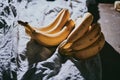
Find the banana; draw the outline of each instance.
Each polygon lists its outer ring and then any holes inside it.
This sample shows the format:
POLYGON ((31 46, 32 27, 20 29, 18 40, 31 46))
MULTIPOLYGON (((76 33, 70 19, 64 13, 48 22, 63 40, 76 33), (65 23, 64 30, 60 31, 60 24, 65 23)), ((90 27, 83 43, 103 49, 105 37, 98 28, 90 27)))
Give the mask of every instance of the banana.
POLYGON ((28 35, 31 36, 32 32, 36 31, 34 30, 36 29, 32 27, 27 23, 29 22, 25 22, 18 20, 18 24, 19 24, 25 27, 25 30, 28 35))
POLYGON ((47 31, 48 31, 56 26, 61 18, 64 14, 65 13, 65 9, 62 9, 58 14, 56 17, 53 21, 53 23, 52 21, 49 25, 41 27, 42 28, 35 28, 37 29, 44 32, 47 31))
POLYGON ((67 53, 67 56, 68 55, 72 55, 70 54, 69 54, 68 53, 70 50, 71 52, 73 47, 71 46, 75 44, 76 46, 75 41, 79 42, 77 40, 82 37, 84 37, 84 36, 88 31, 90 27, 89 27, 91 24, 93 20, 93 18, 92 14, 88 13, 87 13, 82 17, 84 18, 79 18, 76 20, 76 24, 74 30, 71 32, 66 40, 63 45, 59 46, 59 52, 62 53, 60 52, 65 53, 67 53))
MULTIPOLYGON (((62 9, 59 13, 58 15, 52 23, 47 26, 40 28, 30 26, 32 25, 27 24, 28 25, 37 30, 41 31, 45 33, 53 34, 58 32, 64 27, 65 23, 69 20, 70 16, 70 14, 68 10, 69 9, 62 9)), ((27 34, 30 34, 29 28, 28 30, 26 27, 25 28, 25 30, 27 34)), ((23 24, 21 25, 26 26, 26 24, 23 24)), ((21 22, 25 23, 23 21, 20 21, 21 22)), ((18 22, 19 24, 19 20, 18 22)))
POLYGON ((81 37, 88 31, 89 27, 91 24, 93 20, 93 17, 91 13, 85 13, 83 17, 81 18, 83 19, 79 18, 77 19, 75 28, 70 34, 67 39, 68 44, 69 43, 72 43, 76 41, 77 39, 81 37))
POLYGON ((76 51, 72 52, 71 51, 72 56, 76 59, 79 59, 84 60, 96 55, 103 47, 105 43, 105 39, 103 34, 101 31, 101 35, 97 41, 88 47, 81 50, 76 51))
POLYGON ((64 50, 64 46, 67 42, 66 38, 63 42, 62 41, 58 47, 58 53, 61 53, 59 54, 69 56, 73 54, 69 54, 69 50, 68 52, 65 48, 64 50))
POLYGON ((48 33, 52 34, 58 32, 63 28, 65 24, 70 18, 70 14, 68 10, 69 9, 65 9, 65 10, 61 16, 60 19, 55 26, 51 29, 45 32, 48 33))
POLYGON ((56 46, 65 39, 67 38, 67 37, 73 29, 75 24, 73 20, 71 18, 69 21, 68 20, 65 26, 66 27, 62 27, 64 28, 60 31, 56 33, 52 34, 44 33, 40 31, 33 28, 26 23, 24 23, 20 21, 18 21, 19 24, 24 25, 26 25, 24 27, 30 31, 30 34, 28 34, 32 37, 31 38, 35 40, 39 43, 43 45, 48 47, 51 46, 56 46))
POLYGON ((92 44, 100 37, 101 33, 101 28, 99 24, 94 24, 96 25, 90 27, 92 28, 83 36, 76 41, 71 45, 70 49, 75 50, 80 50, 89 46, 92 44))

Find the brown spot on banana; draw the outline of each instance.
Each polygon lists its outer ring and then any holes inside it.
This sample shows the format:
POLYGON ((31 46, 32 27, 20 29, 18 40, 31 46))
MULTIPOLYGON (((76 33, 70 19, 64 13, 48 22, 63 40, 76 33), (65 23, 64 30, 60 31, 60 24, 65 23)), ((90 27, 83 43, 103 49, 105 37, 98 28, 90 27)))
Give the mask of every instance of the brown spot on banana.
POLYGON ((73 50, 78 50, 83 49, 91 45, 92 44, 100 37, 101 33, 101 28, 99 24, 95 24, 97 25, 91 26, 91 29, 83 36, 73 43, 70 48, 73 50))
POLYGON ((103 47, 105 43, 105 39, 103 33, 101 33, 101 35, 97 41, 88 47, 81 50, 75 51, 71 54, 75 55, 73 57, 76 59, 80 60, 84 60, 94 56, 99 53, 99 52, 103 47))

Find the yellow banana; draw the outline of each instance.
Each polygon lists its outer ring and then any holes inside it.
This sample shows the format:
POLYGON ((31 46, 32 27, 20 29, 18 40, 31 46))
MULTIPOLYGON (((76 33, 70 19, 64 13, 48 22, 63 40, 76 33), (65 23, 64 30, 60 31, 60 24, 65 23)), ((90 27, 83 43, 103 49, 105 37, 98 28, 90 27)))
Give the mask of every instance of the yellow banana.
POLYGON ((28 35, 31 36, 32 32, 36 31, 34 30, 36 29, 32 27, 27 23, 29 22, 18 21, 18 25, 19 24, 25 27, 25 30, 28 35))
MULTIPOLYGON (((42 28, 32 27, 38 30, 43 31, 43 32, 48 31, 53 28, 57 26, 55 25, 58 25, 59 20, 61 19, 61 15, 63 15, 64 14, 65 16, 65 9, 63 9, 58 13, 57 17, 53 20, 53 22, 46 26, 40 27, 42 28)), ((29 29, 25 28, 25 32, 29 35, 30 33, 29 29)), ((25 26, 24 24, 23 26, 25 26)), ((22 21, 21 20, 21 22, 22 22, 22 21)), ((30 26, 30 25, 29 24, 29 26, 30 26)))
POLYGON ((94 43, 100 36, 101 34, 101 28, 99 24, 95 24, 95 25, 90 27, 92 28, 83 36, 73 43, 70 48, 73 50, 79 50, 87 47, 94 43))
POLYGON ((44 33, 40 31, 33 28, 26 23, 24 23, 20 21, 18 21, 19 24, 24 25, 26 26, 23 26, 31 32, 29 35, 31 36, 31 38, 35 40, 39 43, 45 46, 56 46, 65 39, 67 38, 67 37, 74 27, 75 24, 73 20, 71 18, 66 24, 64 28, 60 31, 56 33, 52 34, 44 33))
MULTIPOLYGON (((45 33, 50 33, 51 34, 59 32, 64 26, 67 21, 69 20, 70 16, 70 14, 68 10, 66 9, 62 9, 59 13, 58 15, 53 22, 49 25, 41 28, 34 27, 30 26, 33 28, 37 30, 41 31, 45 33)), ((30 33, 29 29, 25 28, 26 33, 29 34, 30 34, 30 33)), ((23 24, 23 26, 27 26, 25 25, 23 24)), ((27 25, 31 26, 28 24, 27 24, 27 25)), ((22 20, 21 22, 23 22, 22 20)))
POLYGON ((60 31, 64 26, 69 19, 70 18, 70 14, 68 10, 69 9, 64 9, 66 10, 62 13, 64 14, 61 14, 61 16, 59 20, 55 26, 51 29, 45 32, 48 33, 52 34, 60 31))
MULTIPOLYGON (((72 50, 71 46, 74 45, 75 41, 82 37, 88 32, 89 28, 89 27, 91 24, 93 20, 93 18, 92 14, 88 13, 87 13, 82 17, 84 18, 79 18, 77 19, 76 24, 74 29, 70 34, 66 40, 63 45, 59 46, 59 49, 58 49, 60 53, 63 52, 64 53, 68 53, 69 51, 73 51, 72 50)), ((66 55, 70 55, 72 54, 68 54, 66 55)))
POLYGON ((83 17, 81 18, 83 19, 79 18, 77 19, 75 28, 68 37, 67 40, 68 43, 72 43, 77 40, 77 39, 81 37, 88 31, 89 27, 91 24, 93 20, 93 17, 91 13, 85 13, 83 17))
POLYGON ((77 51, 71 52, 72 56, 77 59, 84 59, 82 60, 87 59, 91 57, 94 56, 103 48, 105 41, 105 39, 103 33, 101 33, 101 35, 97 41, 88 47, 77 51))
MULTIPOLYGON (((67 42, 67 40, 64 40, 58 47, 58 53, 60 53, 62 55, 67 56, 71 56, 72 54, 73 53, 69 53, 73 50, 69 48, 70 49, 66 49, 65 46, 67 42)), ((67 46, 71 45, 72 44, 68 44, 67 46)))
POLYGON ((53 23, 52 21, 49 25, 41 27, 42 28, 35 28, 37 29, 44 32, 47 31, 48 31, 56 26, 61 18, 65 13, 65 9, 62 9, 58 14, 54 20, 53 19, 53 23))

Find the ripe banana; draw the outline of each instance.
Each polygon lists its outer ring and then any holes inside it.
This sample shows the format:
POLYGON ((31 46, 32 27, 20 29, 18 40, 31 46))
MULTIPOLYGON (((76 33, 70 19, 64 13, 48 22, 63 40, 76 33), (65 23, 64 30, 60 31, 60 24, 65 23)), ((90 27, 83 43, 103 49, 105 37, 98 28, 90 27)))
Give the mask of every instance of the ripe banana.
MULTIPOLYGON (((52 34, 59 32, 64 26, 67 21, 69 20, 70 16, 70 14, 68 10, 66 9, 62 9, 59 13, 55 20, 50 24, 48 26, 40 28, 34 27, 31 26, 32 25, 27 24, 28 26, 30 26, 35 29, 36 30, 43 31, 41 32, 52 34)), ((27 34, 30 34, 29 28, 28 30, 26 27, 25 28, 25 30, 27 34)), ((26 24, 22 24, 23 26, 27 26, 26 25, 26 24)), ((20 21, 20 22, 24 22, 22 21, 20 21)), ((19 21, 18 21, 18 22, 19 22, 19 21)))
POLYGON ((65 9, 62 9, 58 14, 54 20, 53 19, 53 23, 52 21, 49 25, 41 27, 42 28, 35 28, 37 29, 44 32, 47 31, 48 31, 53 28, 57 25, 61 18, 65 13, 65 9))
POLYGON ((29 22, 25 22, 18 20, 18 24, 19 24, 25 27, 25 30, 28 35, 31 36, 32 32, 36 31, 34 30, 36 29, 32 27, 27 23, 29 22))
POLYGON ((75 41, 79 42, 77 40, 82 37, 84 37, 84 36, 88 31, 90 27, 89 27, 91 24, 93 20, 93 18, 92 14, 88 13, 87 13, 82 17, 84 18, 78 18, 76 22, 75 28, 74 29, 70 34, 66 40, 63 45, 59 46, 59 52, 62 53, 60 52, 67 53, 68 56, 69 55, 71 55, 72 54, 68 54, 68 53, 70 50, 71 52, 73 47, 71 46, 75 44, 76 46, 75 41))
POLYGON ((83 36, 73 43, 70 48, 73 50, 79 50, 87 47, 94 43, 100 36, 101 34, 101 28, 99 24, 95 24, 95 25, 90 27, 92 28, 83 36))
POLYGON ((32 37, 31 38, 35 40, 39 43, 45 46, 56 46, 65 39, 66 39, 69 34, 73 29, 75 24, 73 20, 71 19, 68 21, 67 22, 61 31, 58 32, 53 34, 44 33, 40 31, 33 28, 26 23, 19 21, 18 22, 19 24, 24 25, 26 25, 24 27, 30 31, 30 34, 28 34, 32 37))
POLYGON ((91 24, 93 20, 93 17, 91 13, 85 13, 83 17, 81 18, 83 19, 79 18, 77 19, 75 28, 68 37, 67 40, 67 42, 72 43, 77 40, 77 39, 81 37, 88 31, 89 27, 91 24))
POLYGON ((48 33, 52 34, 58 32, 63 28, 65 24, 70 18, 70 14, 68 10, 69 9, 64 9, 66 10, 62 13, 64 14, 61 14, 61 16, 59 20, 55 26, 51 29, 45 32, 48 33))
POLYGON ((72 52, 71 51, 72 56, 76 59, 81 59, 82 60, 87 59, 91 57, 96 55, 103 47, 105 42, 105 39, 103 33, 101 33, 101 35, 97 41, 88 47, 81 50, 76 51, 72 52))
POLYGON ((58 47, 58 53, 61 53, 59 54, 69 56, 72 55, 68 53, 70 52, 65 49, 64 50, 64 46, 67 42, 66 38, 63 42, 62 41, 58 47))

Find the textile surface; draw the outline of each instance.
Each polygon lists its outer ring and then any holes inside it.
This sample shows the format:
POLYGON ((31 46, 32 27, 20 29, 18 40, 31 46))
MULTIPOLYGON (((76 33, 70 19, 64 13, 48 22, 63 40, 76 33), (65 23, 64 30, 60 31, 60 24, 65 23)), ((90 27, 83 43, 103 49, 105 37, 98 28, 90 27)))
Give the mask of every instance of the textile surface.
POLYGON ((26 21, 30 24, 34 26, 39 27, 47 25, 55 18, 58 13, 62 8, 66 8, 70 11, 71 17, 74 21, 75 20, 79 17, 83 16, 83 15, 86 11, 87 13, 86 0, 67 0, 69 1, 63 0, 50 1, 42 0, 1 0, 0 3, 0 80, 51 80, 100 80, 101 78, 101 65, 100 61, 99 54, 92 58, 87 60, 81 61, 83 60, 78 61, 73 59, 72 60, 64 58, 63 56, 59 55, 59 54, 56 47, 50 48, 45 47, 37 43, 30 39, 30 37, 26 35, 25 31, 23 26, 20 26, 17 22, 17 20, 21 20, 26 21), (50 56, 52 57, 42 59, 42 54, 46 54, 47 57, 48 53, 52 53, 54 54, 50 56))

